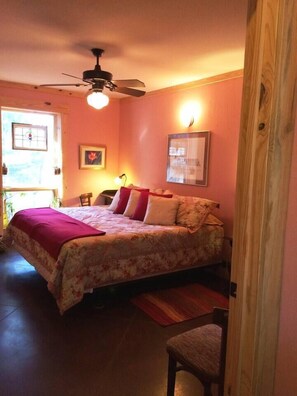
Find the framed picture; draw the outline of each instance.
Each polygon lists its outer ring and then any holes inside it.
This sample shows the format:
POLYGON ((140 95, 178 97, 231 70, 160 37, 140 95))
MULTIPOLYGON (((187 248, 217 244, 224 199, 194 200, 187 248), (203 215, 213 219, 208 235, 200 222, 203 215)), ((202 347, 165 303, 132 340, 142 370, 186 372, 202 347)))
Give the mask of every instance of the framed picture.
POLYGON ((105 147, 80 145, 80 169, 92 169, 96 170, 105 168, 105 155, 106 149, 105 147))
POLYGON ((167 172, 167 182, 178 183, 201 186, 207 186, 209 149, 210 145, 210 131, 202 131, 204 132, 181 133, 168 135, 168 149, 167 172))

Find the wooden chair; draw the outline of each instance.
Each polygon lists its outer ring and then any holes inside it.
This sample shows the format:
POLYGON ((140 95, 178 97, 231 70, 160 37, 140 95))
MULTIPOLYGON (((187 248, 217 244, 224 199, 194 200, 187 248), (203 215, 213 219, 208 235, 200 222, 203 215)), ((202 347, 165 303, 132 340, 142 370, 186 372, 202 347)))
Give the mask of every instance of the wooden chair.
POLYGON ((80 198, 80 202, 81 206, 91 206, 91 201, 92 193, 83 193, 85 194, 81 194, 79 198, 80 198))
POLYGON ((220 308, 214 308, 213 315, 213 323, 196 328, 171 338, 167 342, 166 348, 169 355, 167 392, 167 396, 174 396, 175 383, 177 371, 184 370, 194 375, 202 383, 204 390, 204 396, 212 396, 211 388, 211 384, 218 384, 218 396, 224 396, 224 382, 228 319, 228 310, 220 308))

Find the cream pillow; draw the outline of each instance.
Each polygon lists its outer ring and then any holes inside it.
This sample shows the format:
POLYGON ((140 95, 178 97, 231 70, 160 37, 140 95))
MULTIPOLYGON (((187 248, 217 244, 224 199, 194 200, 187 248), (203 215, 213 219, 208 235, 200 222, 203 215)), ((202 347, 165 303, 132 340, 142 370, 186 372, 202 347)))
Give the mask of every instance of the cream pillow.
POLYGON ((116 193, 109 207, 108 206, 108 210, 114 211, 117 207, 119 201, 120 195, 120 188, 116 193))
POLYGON ((152 196, 149 196, 148 204, 145 216, 143 221, 147 224, 160 225, 175 225, 176 219, 177 210, 180 202, 176 199, 170 198, 171 199, 152 196))
POLYGON ((132 189, 130 194, 128 202, 125 210, 123 214, 125 216, 129 217, 133 215, 137 206, 137 205, 141 192, 136 190, 132 189))

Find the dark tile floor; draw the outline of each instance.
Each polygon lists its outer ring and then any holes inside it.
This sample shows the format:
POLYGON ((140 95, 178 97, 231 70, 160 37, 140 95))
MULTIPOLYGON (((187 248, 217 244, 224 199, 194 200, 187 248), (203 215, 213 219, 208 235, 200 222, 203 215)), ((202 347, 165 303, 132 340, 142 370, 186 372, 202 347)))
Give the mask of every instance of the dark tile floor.
MULTIPOLYGON (((33 268, 15 251, 10 250, 0 254, 0 395, 62 396, 166 396, 167 356, 165 349, 166 340, 172 336, 210 321, 210 315, 168 327, 161 327, 128 301, 130 295, 151 286, 144 283, 127 288, 111 288, 85 296, 84 301, 60 316, 54 300, 47 289, 46 283, 33 268)), ((198 380, 186 373, 181 372, 177 374, 176 396, 202 396, 202 389, 198 380)))

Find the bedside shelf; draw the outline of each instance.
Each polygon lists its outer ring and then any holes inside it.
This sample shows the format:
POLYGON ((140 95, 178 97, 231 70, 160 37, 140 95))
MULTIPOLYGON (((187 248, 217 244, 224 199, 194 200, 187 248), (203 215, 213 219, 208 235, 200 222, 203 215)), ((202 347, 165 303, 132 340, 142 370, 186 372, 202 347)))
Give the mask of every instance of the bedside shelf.
POLYGON ((118 190, 104 190, 101 194, 100 192, 100 196, 104 198, 104 204, 107 205, 111 203, 113 198, 114 198, 115 195, 118 190))

